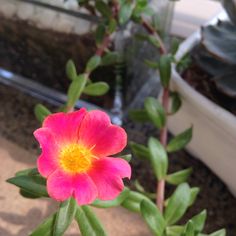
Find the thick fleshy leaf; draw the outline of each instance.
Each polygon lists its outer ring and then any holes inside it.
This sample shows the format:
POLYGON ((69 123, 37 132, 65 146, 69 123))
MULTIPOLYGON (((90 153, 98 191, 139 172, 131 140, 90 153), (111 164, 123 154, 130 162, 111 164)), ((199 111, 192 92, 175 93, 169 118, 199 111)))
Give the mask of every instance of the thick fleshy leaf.
POLYGON ((180 96, 177 92, 172 92, 171 95, 171 114, 175 114, 180 108, 182 104, 182 102, 180 96))
POLYGON ((154 172, 158 180, 164 179, 166 177, 168 166, 168 159, 167 154, 164 147, 162 145, 156 138, 151 137, 148 141, 148 146, 150 154, 150 158, 152 165, 153 170, 154 168, 154 172))
POLYGON ((220 229, 222 230, 219 230, 213 233, 209 234, 209 236, 226 236, 226 230, 224 229, 220 229))
POLYGON ((101 96, 107 93, 109 89, 109 85, 107 83, 103 82, 95 82, 97 83, 93 83, 88 85, 84 88, 83 93, 91 96, 101 96))
POLYGON ((192 137, 192 127, 188 129, 182 133, 173 138, 168 144, 167 147, 167 151, 170 152, 174 152, 182 149, 183 148, 191 141, 192 137))
POLYGON ((121 205, 124 200, 126 199, 129 194, 130 190, 126 188, 125 188, 117 198, 113 200, 107 201, 95 200, 91 205, 98 208, 106 208, 115 207, 121 205))
POLYGON ((132 14, 133 9, 132 4, 132 3, 127 1, 128 2, 124 2, 126 3, 122 4, 120 11, 119 9, 119 23, 122 25, 126 23, 127 23, 130 18, 132 14))
POLYGON ((127 209, 134 212, 140 212, 140 205, 143 200, 148 200, 149 202, 149 198, 142 194, 138 192, 134 191, 130 191, 129 194, 126 199, 122 202, 122 206, 127 209))
POLYGON ((75 215, 76 209, 77 209, 75 200, 72 198, 71 198, 66 201, 60 204, 60 207, 57 213, 56 214, 53 230, 53 232, 52 236, 62 236, 67 229, 71 223, 75 215))
POLYGON ((130 142, 129 144, 131 148, 131 149, 135 156, 141 159, 145 159, 146 160, 150 159, 149 155, 150 155, 149 149, 145 146, 141 144, 138 144, 134 142, 130 142))
POLYGON ((86 72, 90 72, 94 70, 100 65, 101 61, 101 57, 97 55, 93 55, 95 56, 91 57, 87 63, 86 68, 86 72))
POLYGON ((184 230, 184 226, 173 225, 175 226, 170 226, 166 227, 166 234, 169 236, 178 236, 182 235, 182 234, 184 230))
POLYGON ((154 203, 150 202, 152 201, 143 200, 141 203, 140 207, 142 216, 153 233, 154 235, 158 236, 162 236, 165 229, 165 225, 166 225, 165 221, 161 213, 154 203))
POLYGON ((67 93, 67 98, 68 96, 67 103, 67 108, 70 109, 74 107, 77 101, 80 97, 87 82, 88 75, 86 74, 80 74, 74 79, 70 85, 68 90, 67 93))
POLYGON ((96 1, 96 9, 101 13, 103 17, 108 18, 108 19, 112 17, 112 11, 110 7, 107 5, 109 4, 107 4, 101 0, 97 0, 99 1, 96 1))
POLYGON ((133 121, 138 122, 146 122, 150 121, 150 119, 146 111, 147 110, 141 109, 137 110, 133 110, 129 111, 129 116, 133 121))
POLYGON ((46 188, 46 180, 40 176, 39 175, 35 176, 27 176, 20 175, 22 176, 13 177, 7 180, 7 182, 13 184, 30 193, 39 197, 48 197, 48 194, 46 188))
POLYGON ((183 234, 180 236, 195 236, 195 230, 193 222, 190 220, 189 220, 185 226, 185 228, 183 234))
POLYGON ((37 104, 34 109, 34 113, 38 121, 42 123, 47 116, 51 114, 51 113, 45 106, 41 104, 37 104))
POLYGON ((180 220, 186 211, 188 207, 190 199, 190 188, 188 184, 184 183, 179 185, 178 186, 173 194, 170 198, 168 202, 167 206, 164 213, 164 217, 168 225, 171 225, 175 223, 179 220, 180 220))
POLYGON ((200 192, 200 188, 196 187, 194 187, 190 189, 190 198, 188 206, 189 206, 193 205, 196 200, 197 197, 199 192, 200 192))
POLYGON ((160 78, 161 82, 163 87, 166 88, 170 85, 169 84, 171 77, 171 59, 169 55, 165 55, 161 56, 159 64, 160 78))
POLYGON ((79 226, 80 230, 82 236, 106 236, 105 230, 103 228, 101 224, 94 213, 93 212, 90 207, 86 206, 81 206, 83 207, 78 207, 75 216, 75 218, 79 226))
POLYGON ((99 44, 97 45, 101 44, 105 36, 106 30, 105 26, 102 22, 101 24, 99 24, 96 30, 95 38, 96 40, 96 44, 99 44))
POLYGON ((161 128, 165 125, 166 119, 164 110, 162 106, 158 100, 154 98, 150 97, 149 97, 145 99, 144 106, 147 113, 149 117, 152 122, 157 128, 161 128))
POLYGON ((192 168, 187 168, 189 169, 182 170, 166 176, 166 181, 171 184, 177 185, 182 183, 187 182, 187 181, 189 177, 192 172, 192 168))
POLYGON ((52 236, 53 232, 53 226, 55 221, 56 215, 57 214, 54 214, 48 218, 41 223, 30 235, 31 236, 52 236))
POLYGON ((99 157, 103 157, 112 155, 121 152, 126 145, 127 141, 127 136, 125 130, 122 128, 111 124, 109 116, 104 112, 96 110, 97 111, 92 111, 87 113, 81 124, 79 133, 80 137, 80 140, 84 145, 93 149, 93 154, 99 157))
POLYGON ((203 211, 193 217, 192 218, 191 220, 194 226, 194 228, 195 232, 199 233, 202 232, 202 231, 204 228, 205 223, 207 215, 207 214, 206 210, 203 210, 203 211))
POLYGON ((75 64, 72 59, 71 59, 67 61, 66 66, 66 74, 68 78, 72 81, 76 78, 77 74, 76 68, 75 64))
POLYGON ((106 66, 110 65, 115 64, 118 62, 119 54, 118 52, 107 52, 102 58, 101 64, 102 66, 106 66))

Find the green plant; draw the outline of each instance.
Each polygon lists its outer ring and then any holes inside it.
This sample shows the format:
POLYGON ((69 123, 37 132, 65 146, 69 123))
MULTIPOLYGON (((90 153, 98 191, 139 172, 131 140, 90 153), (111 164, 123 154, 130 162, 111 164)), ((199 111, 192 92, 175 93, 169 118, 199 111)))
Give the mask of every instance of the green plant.
POLYGON ((221 21, 220 19, 216 25, 210 25, 202 28, 201 34, 202 34, 201 42, 195 51, 194 57, 199 65, 207 72, 212 76, 212 80, 215 84, 218 90, 224 94, 235 99, 236 95, 236 5, 235 1, 231 0, 224 0, 222 2, 225 9, 229 18, 229 21, 221 21))
MULTIPOLYGON (((153 68, 158 68, 163 89, 162 101, 152 97, 145 98, 144 109, 132 111, 131 115, 134 120, 150 122, 160 131, 160 138, 150 137, 147 146, 131 142, 131 147, 135 155, 149 161, 157 180, 157 193, 147 193, 140 184, 136 181, 136 191, 125 188, 116 199, 105 201, 98 198, 90 204, 82 205, 75 203, 73 197, 61 202, 58 210, 40 225, 36 229, 31 235, 36 236, 48 235, 57 236, 63 235, 74 218, 80 227, 80 231, 83 236, 105 236, 106 232, 92 211, 92 207, 105 208, 120 206, 139 213, 143 218, 155 236, 207 236, 202 233, 206 218, 206 210, 202 211, 180 226, 179 221, 188 209, 194 202, 199 191, 197 187, 190 187, 186 182, 191 172, 191 168, 168 174, 169 165, 168 154, 182 149, 190 142, 192 135, 192 127, 172 139, 168 143, 167 134, 167 126, 168 116, 175 114, 181 106, 180 96, 175 92, 170 90, 171 72, 171 63, 175 61, 174 57, 178 47, 174 39, 170 52, 166 47, 157 29, 150 22, 145 19, 144 15, 153 15, 146 0, 138 0, 102 1, 95 1, 95 12, 99 12, 102 17, 96 32, 97 49, 95 55, 91 57, 86 66, 84 73, 78 75, 73 61, 68 61, 66 68, 67 75, 71 82, 68 92, 67 104, 59 109, 66 113, 73 112, 76 102, 80 97, 82 93, 95 96, 103 94, 108 90, 108 86, 102 82, 93 83, 89 78, 92 71, 101 65, 118 61, 117 54, 109 51, 108 47, 112 39, 112 35, 120 25, 125 25, 128 21, 133 21, 143 26, 147 32, 147 36, 142 38, 152 43, 161 54, 159 60, 146 63, 153 68), (165 187, 166 183, 177 186, 175 191, 169 198, 165 199, 165 187), (173 101, 169 110, 170 100, 173 101), (153 203, 152 199, 156 199, 156 204, 153 203)), ((22 196, 32 198, 49 197, 47 181, 38 169, 36 168, 17 172, 8 182, 19 187, 22 196)), ((80 159, 85 158, 82 162, 83 169, 89 170, 87 163, 89 157, 99 158, 90 154, 95 146, 85 152, 84 148, 73 143, 62 154, 63 161, 70 170, 76 171, 76 167, 80 166, 80 159), (80 156, 77 157, 77 150, 80 156), (77 158, 75 162, 73 157, 77 158), (76 166, 70 164, 76 163, 76 166)), ((36 105, 35 114, 39 121, 43 122, 47 116, 54 117, 48 109, 42 105, 36 105)), ((64 118, 57 125, 58 136, 65 135, 65 122, 64 118)), ((57 150, 57 141, 55 145, 48 145, 47 150, 52 160, 58 155, 51 155, 53 149, 57 150)), ((226 236, 224 229, 208 235, 213 236, 226 236)), ((107 118, 99 123, 94 136, 103 128, 103 122, 107 123, 107 118)), ((48 138, 52 141, 55 136, 43 136, 42 140, 47 144, 48 138)), ((119 158, 130 161, 130 155, 126 155, 119 158)), ((77 130, 70 127, 69 130, 78 134, 77 130)), ((117 182, 111 180, 112 186, 117 186, 117 182)), ((60 113, 61 118, 69 116, 60 113)), ((48 126, 46 124, 43 131, 47 131, 48 126)), ((126 176, 120 166, 119 171, 126 176)), ((113 171, 117 171, 116 167, 113 166, 113 171)), ((84 130, 89 129, 85 124, 84 130)), ((93 137, 89 136, 88 143, 93 137)), ((67 139, 61 139, 64 143, 67 139)), ((93 1, 83 1, 89 3, 93 1)), ((110 176, 106 175, 106 180, 110 176)), ((124 139, 120 140, 124 143, 124 139)))

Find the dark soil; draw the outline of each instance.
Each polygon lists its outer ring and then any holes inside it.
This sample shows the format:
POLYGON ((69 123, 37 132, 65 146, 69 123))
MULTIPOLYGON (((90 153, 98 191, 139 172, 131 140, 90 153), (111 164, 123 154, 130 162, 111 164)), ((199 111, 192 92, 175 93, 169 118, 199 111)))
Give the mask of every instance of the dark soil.
MULTIPOLYGON (((57 32, 50 30, 41 29, 36 27, 29 22, 17 19, 7 19, 0 15, 0 67, 11 71, 15 73, 43 84, 49 87, 65 92, 69 85, 69 81, 66 77, 65 70, 66 63, 69 59, 73 59, 77 67, 78 73, 83 72, 86 62, 95 51, 96 47, 93 33, 88 33, 83 35, 69 34, 57 32)), ((105 67, 97 70, 90 76, 93 81, 105 81, 109 83, 111 88, 113 88, 115 83, 114 80, 113 68, 109 67, 105 67)), ((84 97, 85 99, 93 102, 97 105, 108 108, 110 108, 112 103, 114 91, 111 89, 109 93, 105 96, 94 99, 92 98, 84 97)))
POLYGON ((182 75, 183 77, 192 87, 205 96, 215 103, 229 111, 235 115, 236 115, 236 98, 231 98, 225 95, 218 90, 211 76, 197 65, 193 60, 191 65, 189 66, 187 70, 184 71, 182 75))
MULTIPOLYGON (((203 209, 207 209, 208 213, 208 218, 206 226, 206 232, 210 232, 225 227, 227 230, 227 236, 235 236, 236 228, 235 220, 236 218, 236 200, 221 181, 200 161, 196 159, 185 151, 182 151, 170 156, 170 173, 184 168, 193 167, 193 173, 190 179, 190 185, 200 187, 201 191, 195 204, 187 213, 185 220, 191 216, 199 212, 203 209)), ((42 101, 24 94, 12 88, 0 84, 0 94, 1 98, 0 103, 0 135, 1 135, 14 142, 26 149, 33 152, 34 154, 39 152, 38 145, 32 135, 33 131, 41 125, 37 122, 32 112, 34 105, 42 101)), ((145 187, 147 191, 155 191, 156 182, 150 166, 148 162, 139 160, 134 156, 132 160, 133 173, 132 180, 138 178, 141 183, 145 187)), ((153 127, 146 125, 136 124, 126 119, 124 126, 128 133, 129 139, 141 143, 146 144, 148 137, 158 135, 156 131, 153 127)), ((168 195, 172 192, 174 188, 168 186, 167 195, 168 195)), ((55 111, 57 109, 45 103, 46 106, 55 111)))

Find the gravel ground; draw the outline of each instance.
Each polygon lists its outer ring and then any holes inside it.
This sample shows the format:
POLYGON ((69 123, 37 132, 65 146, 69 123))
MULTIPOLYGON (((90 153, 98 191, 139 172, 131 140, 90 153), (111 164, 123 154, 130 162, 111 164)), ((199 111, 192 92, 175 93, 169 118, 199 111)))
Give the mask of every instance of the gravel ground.
MULTIPOLYGON (((193 157, 185 151, 182 151, 170 156, 170 172, 193 166, 193 173, 190 179, 190 186, 199 186, 201 189, 198 199, 194 206, 187 213, 186 218, 199 212, 203 209, 207 209, 208 213, 208 218, 206 228, 206 232, 210 232, 223 227, 227 228, 228 236, 236 236, 236 226, 235 222, 236 216, 236 200, 221 181, 201 162, 193 157)), ((24 94, 12 88, 11 89, 4 85, 0 85, 0 94, 1 98, 0 103, 0 135, 16 143, 22 147, 35 153, 38 153, 37 144, 32 135, 33 131, 40 125, 36 120, 32 112, 34 105, 41 101, 24 94)), ((155 190, 155 180, 148 164, 144 161, 133 158, 132 162, 133 170, 133 180, 136 176, 146 188, 146 190, 153 191, 155 190)), ((147 137, 157 135, 156 131, 151 126, 135 124, 127 120, 124 125, 129 135, 129 139, 142 143, 146 143, 147 137)), ((167 196, 174 189, 167 187, 167 196)))

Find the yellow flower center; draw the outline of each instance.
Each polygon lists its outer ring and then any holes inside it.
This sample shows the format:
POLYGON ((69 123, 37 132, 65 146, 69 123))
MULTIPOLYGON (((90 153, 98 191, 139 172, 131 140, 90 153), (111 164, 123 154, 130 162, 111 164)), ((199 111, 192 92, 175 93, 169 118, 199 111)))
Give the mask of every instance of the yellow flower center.
POLYGON ((61 151, 59 156, 60 162, 60 164, 64 171, 69 172, 72 174, 81 173, 88 171, 92 164, 92 159, 96 157, 92 155, 91 149, 87 148, 80 144, 72 144, 65 146, 61 151))

